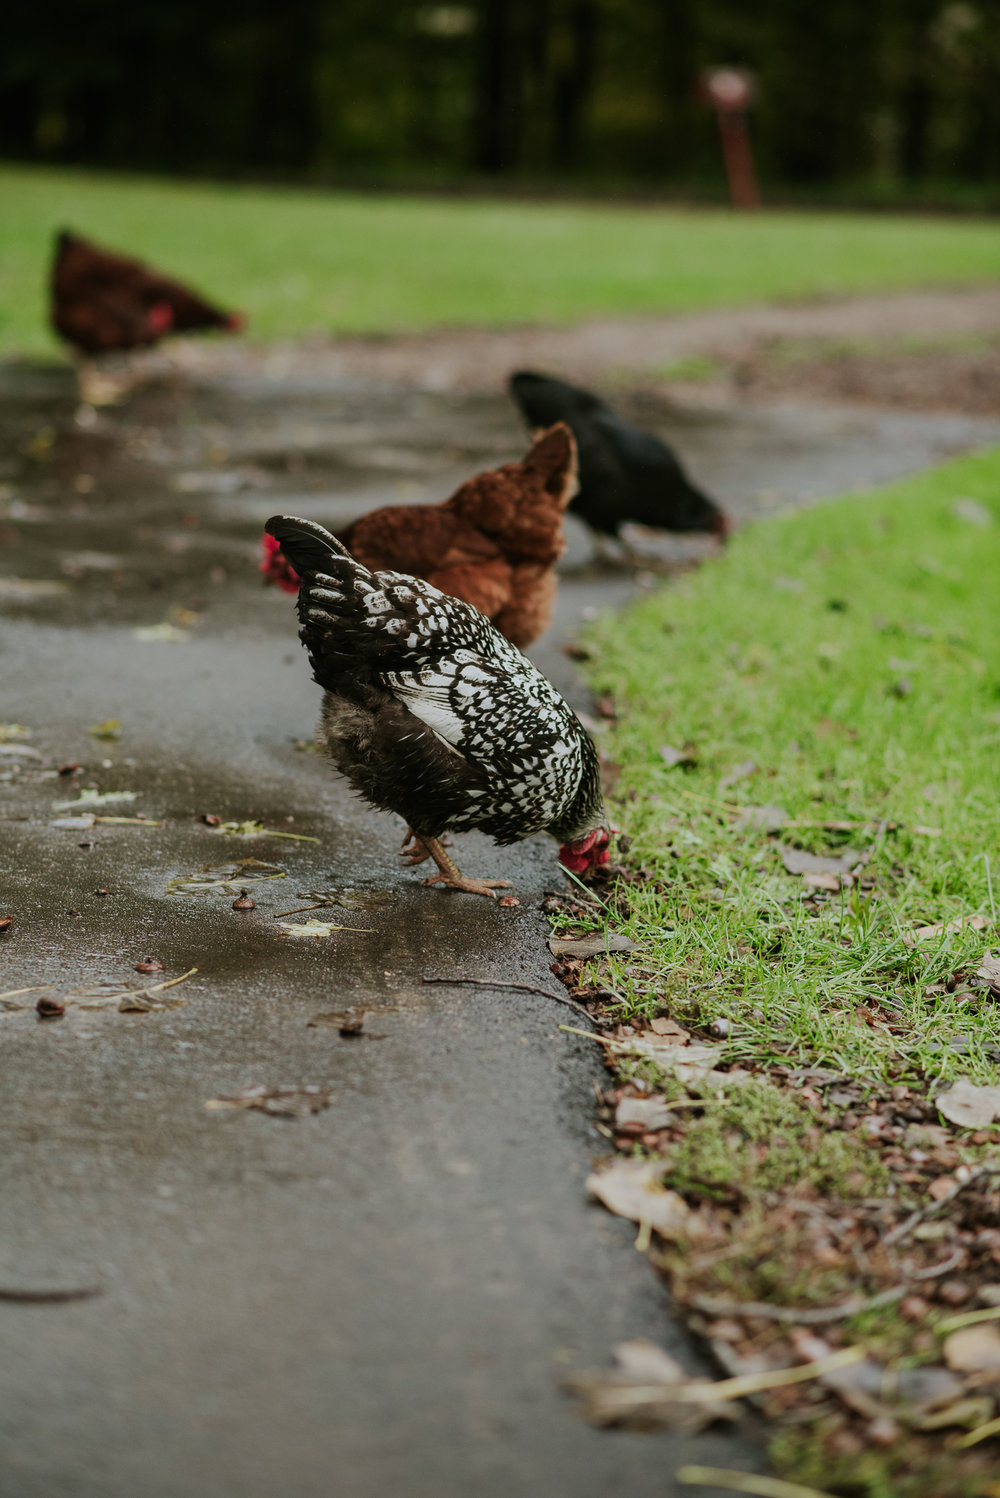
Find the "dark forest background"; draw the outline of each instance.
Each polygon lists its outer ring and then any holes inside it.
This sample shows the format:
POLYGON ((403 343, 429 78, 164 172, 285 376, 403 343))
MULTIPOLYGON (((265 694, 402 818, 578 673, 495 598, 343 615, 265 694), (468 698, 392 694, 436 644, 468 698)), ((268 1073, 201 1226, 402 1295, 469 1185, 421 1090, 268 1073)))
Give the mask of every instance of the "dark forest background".
POLYGON ((407 0, 81 0, 8 0, 0 50, 0 154, 10 159, 302 181, 458 183, 485 178, 572 184, 629 183, 667 190, 713 190, 722 182, 715 122, 697 96, 697 76, 707 66, 736 63, 753 69, 758 84, 750 126, 762 178, 792 194, 806 189, 834 195, 868 183, 902 191, 935 183, 994 184, 1000 175, 1000 0, 610 0, 493 0, 439 5, 407 0))

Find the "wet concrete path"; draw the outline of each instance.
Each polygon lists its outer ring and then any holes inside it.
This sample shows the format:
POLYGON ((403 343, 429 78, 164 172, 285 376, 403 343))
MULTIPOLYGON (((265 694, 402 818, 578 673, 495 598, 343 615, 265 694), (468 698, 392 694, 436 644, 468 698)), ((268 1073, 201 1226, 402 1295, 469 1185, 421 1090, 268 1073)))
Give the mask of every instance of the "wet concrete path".
MULTIPOLYGON (((30 725, 33 756, 0 754, 0 904, 15 926, 0 942, 0 989, 135 980, 134 963, 154 955, 170 977, 199 968, 173 995, 184 1007, 146 1014, 71 1005, 64 1019, 40 1023, 33 1009, 0 1011, 0 1288, 101 1285, 100 1297, 55 1306, 0 1302, 0 1495, 4 1498, 324 1498, 595 1497, 615 1488, 662 1498, 681 1459, 755 1468, 763 1460, 748 1435, 648 1436, 590 1431, 558 1388, 568 1368, 604 1364, 616 1339, 648 1334, 697 1367, 627 1226, 586 1201, 583 1177, 602 1144, 588 1120, 598 1062, 588 1044, 559 1030, 572 1012, 525 992, 424 985, 422 977, 457 975, 557 988, 548 971, 540 897, 560 883, 547 839, 503 851, 474 835, 460 849, 471 873, 509 877, 523 901, 519 911, 426 889, 395 860, 401 825, 352 801, 319 758, 295 745, 310 739, 317 705, 287 596, 257 586, 259 522, 279 508, 337 522, 378 503, 439 498, 471 470, 518 455, 524 438, 502 399, 339 381, 239 375, 151 387, 80 425, 65 372, 9 366, 0 371, 0 721, 30 725), (220 894, 167 895, 170 879, 249 856, 280 865, 287 877, 253 887, 258 909, 238 914, 220 894), (349 886, 371 893, 369 908, 318 912, 349 927, 324 940, 287 938, 271 916, 307 902, 299 892, 349 886), (309 1087, 330 1091, 327 1110, 292 1120, 204 1105, 246 1087, 309 1087), (135 794, 106 813, 147 816, 160 825, 54 826, 80 786, 135 794), (369 1037, 350 1041, 308 1019, 358 1002, 370 1009, 369 1037), (226 836, 199 821, 202 812, 319 840, 226 836), (97 740, 86 728, 120 718, 121 739, 97 740), (54 766, 80 760, 82 773, 52 778, 54 766)), ((903 472, 1000 434, 1000 429, 959 419, 789 410, 649 418, 675 441, 698 477, 743 515, 903 472)), ((585 610, 619 601, 636 585, 631 574, 596 574, 575 533, 555 628, 533 654, 579 704, 586 699, 560 646, 585 610)))

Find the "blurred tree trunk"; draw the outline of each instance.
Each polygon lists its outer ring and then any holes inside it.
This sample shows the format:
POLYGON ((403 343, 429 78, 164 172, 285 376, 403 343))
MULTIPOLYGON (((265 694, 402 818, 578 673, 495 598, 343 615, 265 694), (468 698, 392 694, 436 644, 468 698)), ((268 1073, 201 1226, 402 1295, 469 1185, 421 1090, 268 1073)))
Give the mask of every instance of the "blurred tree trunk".
POLYGON ((509 146, 508 116, 510 111, 511 77, 511 22, 512 0, 483 0, 480 13, 475 122, 474 165, 481 171, 492 174, 499 173, 512 164, 509 146))
POLYGON ((583 117, 593 87, 597 46, 597 10, 594 0, 572 0, 568 18, 568 41, 567 56, 555 72, 552 99, 552 149, 551 166, 555 171, 577 168, 581 163, 582 127, 583 117))

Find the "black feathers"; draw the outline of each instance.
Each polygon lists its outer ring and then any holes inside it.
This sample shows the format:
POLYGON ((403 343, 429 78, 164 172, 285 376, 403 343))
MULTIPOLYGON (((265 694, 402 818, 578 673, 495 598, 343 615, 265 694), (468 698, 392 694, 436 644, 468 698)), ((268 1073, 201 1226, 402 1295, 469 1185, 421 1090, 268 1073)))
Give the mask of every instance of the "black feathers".
POLYGON ((298 614, 315 679, 326 690, 320 734, 337 767, 370 802, 404 815, 418 834, 435 837, 446 830, 480 828, 504 844, 544 829, 566 842, 604 825, 596 750, 572 710, 532 664, 474 608, 409 575, 365 569, 320 525, 290 517, 273 517, 266 526, 301 577, 298 614))
POLYGON ((510 378, 510 392, 530 427, 535 428, 562 421, 569 425, 578 444, 580 489, 569 507, 594 529, 614 536, 627 521, 678 532, 700 531, 724 535, 729 527, 725 514, 714 502, 691 483, 674 454, 663 442, 629 423, 591 393, 560 380, 532 372, 518 372, 510 378))

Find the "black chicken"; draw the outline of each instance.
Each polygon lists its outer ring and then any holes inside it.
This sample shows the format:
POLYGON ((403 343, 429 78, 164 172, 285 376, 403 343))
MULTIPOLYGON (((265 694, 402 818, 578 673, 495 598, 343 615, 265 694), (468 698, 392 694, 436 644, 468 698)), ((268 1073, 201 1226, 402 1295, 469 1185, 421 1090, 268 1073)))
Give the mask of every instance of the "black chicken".
POLYGON ((587 872, 608 859, 609 827, 601 795, 598 759, 593 743, 568 705, 536 668, 476 608, 406 574, 366 569, 319 523, 277 515, 265 525, 301 579, 297 612, 314 677, 325 693, 317 738, 354 788, 372 804, 404 816, 411 830, 410 863, 433 858, 440 872, 425 882, 490 896, 507 882, 464 877, 439 840, 444 832, 479 828, 505 846, 544 830, 560 842, 560 862, 575 872, 587 872))
POLYGON ((717 504, 691 483, 675 455, 662 441, 632 425, 591 393, 554 377, 523 371, 510 376, 510 392, 530 428, 546 427, 563 420, 572 430, 578 446, 579 490, 569 506, 595 531, 615 537, 626 521, 675 532, 709 532, 725 538, 730 520, 717 504))

